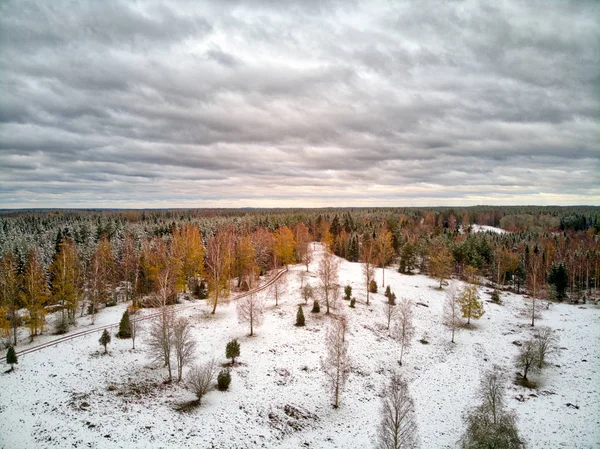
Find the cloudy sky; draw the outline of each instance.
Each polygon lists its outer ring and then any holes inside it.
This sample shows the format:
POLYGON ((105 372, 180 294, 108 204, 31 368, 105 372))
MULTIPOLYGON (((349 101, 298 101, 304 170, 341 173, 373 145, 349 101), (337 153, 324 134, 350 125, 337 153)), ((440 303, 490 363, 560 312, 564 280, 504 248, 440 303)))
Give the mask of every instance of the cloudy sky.
POLYGON ((170 2, 8 0, 0 3, 0 208, 35 207, 281 207, 514 204, 600 204, 600 25, 600 3, 594 0, 402 1, 258 1, 170 2))

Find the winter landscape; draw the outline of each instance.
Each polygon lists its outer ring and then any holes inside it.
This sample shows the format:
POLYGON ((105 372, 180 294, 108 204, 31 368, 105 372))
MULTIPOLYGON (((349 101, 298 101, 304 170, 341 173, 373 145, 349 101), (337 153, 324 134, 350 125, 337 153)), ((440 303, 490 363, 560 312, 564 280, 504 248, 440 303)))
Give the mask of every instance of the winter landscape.
POLYGON ((0 449, 88 448, 541 449, 600 449, 600 111, 599 82, 600 2, 596 0, 201 0, 1 0, 0 9, 0 449))

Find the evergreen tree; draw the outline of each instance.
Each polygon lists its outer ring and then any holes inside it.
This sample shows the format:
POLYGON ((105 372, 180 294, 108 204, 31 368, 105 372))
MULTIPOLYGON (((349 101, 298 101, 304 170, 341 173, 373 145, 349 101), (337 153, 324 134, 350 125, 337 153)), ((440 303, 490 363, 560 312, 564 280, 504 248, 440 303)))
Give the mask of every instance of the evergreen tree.
POLYGON ((350 285, 346 285, 344 289, 345 296, 345 300, 350 300, 351 298, 352 292, 352 288, 350 285))
POLYGON ((237 340, 238 339, 234 339, 227 343, 226 348, 226 358, 231 358, 232 360, 232 365, 236 364, 235 363, 235 358, 240 356, 240 346, 237 340))
POLYGON ((519 295, 521 287, 524 285, 526 277, 526 273, 523 262, 519 260, 519 262, 516 269, 514 273, 514 281, 517 288, 517 292, 519 295))
POLYGON ((131 330, 131 323, 128 309, 126 309, 122 316, 119 327, 119 332, 118 330, 117 337, 120 338, 131 338, 132 335, 131 330))
POLYGON ((319 301, 315 300, 313 304, 313 307, 311 311, 313 313, 319 313, 320 311, 320 306, 319 301))
POLYGON ((6 357, 6 363, 11 365, 11 371, 15 370, 14 369, 14 364, 18 364, 18 358, 13 346, 11 344, 8 349, 6 357))
POLYGON ((108 353, 107 352, 107 347, 110 342, 111 342, 111 338, 110 334, 107 329, 105 329, 102 334, 99 340, 99 343, 103 346, 104 346, 105 351, 104 354, 108 353))
POLYGON ((230 370, 228 369, 222 369, 219 373, 217 377, 217 381, 218 387, 220 391, 226 391, 228 388, 231 382, 231 377, 230 370))
POLYGON ((377 284, 375 280, 371 280, 369 286, 369 292, 372 293, 377 293, 378 289, 377 284))
POLYGON ((302 307, 303 306, 299 305, 296 319, 296 326, 304 326, 305 324, 305 319, 302 307))
POLYGON ((568 275, 566 266, 562 263, 553 266, 551 270, 548 278, 548 282, 556 287, 557 300, 561 301, 565 298, 566 294, 566 289, 568 285, 568 275))

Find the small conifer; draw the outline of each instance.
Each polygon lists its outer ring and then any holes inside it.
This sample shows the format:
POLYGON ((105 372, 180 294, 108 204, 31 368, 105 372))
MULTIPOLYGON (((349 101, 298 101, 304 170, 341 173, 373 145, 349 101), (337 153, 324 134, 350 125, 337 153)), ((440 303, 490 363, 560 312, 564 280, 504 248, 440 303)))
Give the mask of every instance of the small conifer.
POLYGON ((11 371, 15 370, 14 369, 14 364, 18 364, 18 358, 13 346, 12 345, 8 347, 8 349, 6 357, 6 363, 11 365, 11 371))
POLYGON ((305 319, 302 307, 299 304, 296 320, 296 326, 304 326, 305 324, 305 319))
POLYGON ((232 365, 236 364, 235 363, 235 358, 239 356, 240 354, 240 346, 237 340, 238 339, 234 339, 227 343, 226 350, 226 357, 232 359, 232 365))
POLYGON ((219 373, 217 377, 217 381, 218 387, 220 391, 226 391, 228 388, 231 382, 231 377, 230 370, 228 369, 222 369, 219 373))
POLYGON ((104 354, 108 353, 107 352, 107 347, 110 342, 111 342, 111 338, 110 334, 107 329, 105 329, 102 334, 99 340, 99 343, 103 346, 104 346, 105 351, 104 354))
POLYGON ((313 307, 311 311, 313 313, 319 313, 320 311, 320 306, 319 301, 315 300, 313 304, 313 307))
POLYGON ((120 322, 119 329, 117 336, 119 338, 131 338, 132 334, 131 333, 131 325, 129 313, 128 309, 126 309, 124 313, 120 322))

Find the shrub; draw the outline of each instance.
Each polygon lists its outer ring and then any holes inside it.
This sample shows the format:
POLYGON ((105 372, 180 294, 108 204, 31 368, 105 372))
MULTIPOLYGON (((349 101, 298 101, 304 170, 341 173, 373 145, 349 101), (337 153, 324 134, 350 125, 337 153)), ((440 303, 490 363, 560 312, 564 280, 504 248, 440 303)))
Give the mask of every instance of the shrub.
POLYGON ((302 307, 299 304, 298 308, 296 320, 296 326, 304 326, 305 324, 305 319, 302 307))
POLYGON ((239 356, 240 354, 240 346, 237 340, 238 339, 234 339, 227 343, 226 348, 226 358, 231 358, 232 360, 232 365, 235 364, 235 358, 239 356))
POLYGON ((388 285, 386 288, 385 293, 384 295, 389 299, 392 294, 390 286, 388 285))
POLYGON ((320 311, 320 306, 319 301, 315 300, 313 303, 313 307, 311 311, 313 313, 319 313, 320 311))
POLYGON ((372 293, 377 293, 378 289, 377 284, 375 280, 371 280, 369 286, 369 292, 372 293))
POLYGON ((57 320, 55 324, 55 333, 59 335, 64 334, 68 332, 70 328, 70 323, 68 318, 65 314, 61 314, 59 318, 57 320))
POLYGON ((351 298, 352 291, 352 287, 350 285, 346 285, 344 289, 345 297, 344 299, 346 300, 350 300, 351 298))
POLYGON ((355 308, 356 299, 354 298, 353 297, 350 301, 350 306, 351 308, 355 308))
POLYGON ((203 364, 193 367, 192 367, 187 377, 186 386, 197 396, 197 404, 200 405, 202 399, 214 386, 214 378, 217 372, 217 364, 213 359, 203 364))
POLYGON ((394 305, 396 304, 396 297, 395 293, 392 292, 388 298, 388 302, 389 304, 394 305))
POLYGON ((228 388, 231 382, 231 377, 230 370, 228 369, 222 369, 219 373, 217 377, 217 381, 218 387, 220 391, 226 391, 228 388))
POLYGON ((123 339, 126 338, 131 338, 132 334, 131 333, 131 324, 129 315, 129 311, 126 309, 122 316, 119 327, 119 330, 117 334, 117 338, 123 339))
POLYGON ((494 290, 491 295, 491 299, 496 303, 500 303, 500 294, 498 290, 494 290))

